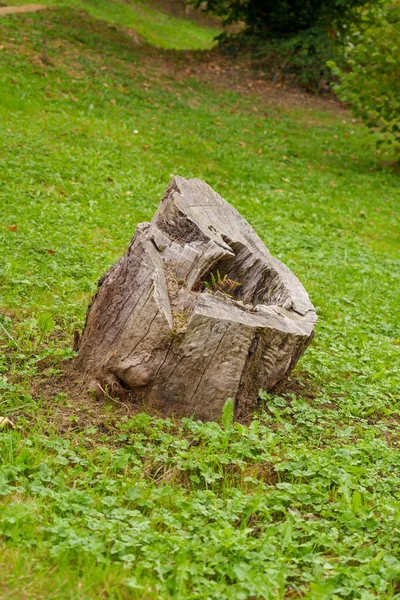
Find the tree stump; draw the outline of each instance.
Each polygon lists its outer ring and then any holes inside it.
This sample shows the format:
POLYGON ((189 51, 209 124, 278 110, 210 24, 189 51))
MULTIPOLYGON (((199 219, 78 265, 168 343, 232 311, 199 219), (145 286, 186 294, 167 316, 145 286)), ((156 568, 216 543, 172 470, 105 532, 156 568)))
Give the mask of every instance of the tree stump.
POLYGON ((315 310, 300 282, 284 264, 272 256, 250 226, 236 210, 202 180, 174 177, 168 187, 152 222, 139 224, 126 253, 100 280, 98 291, 92 301, 80 342, 77 362, 91 389, 110 394, 127 393, 171 414, 184 415, 206 420, 219 419, 227 397, 233 398, 236 416, 248 413, 257 401, 259 389, 270 390, 291 371, 311 340, 316 320, 315 310))

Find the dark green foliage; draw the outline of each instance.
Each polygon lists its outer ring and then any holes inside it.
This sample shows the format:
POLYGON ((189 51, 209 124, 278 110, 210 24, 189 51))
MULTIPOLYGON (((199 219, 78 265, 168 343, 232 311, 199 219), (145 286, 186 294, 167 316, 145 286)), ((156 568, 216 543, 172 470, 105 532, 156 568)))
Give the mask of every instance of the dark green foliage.
POLYGON ((347 22, 350 14, 355 8, 367 4, 369 0, 306 0, 247 0, 209 0, 205 3, 201 0, 194 0, 194 4, 199 7, 206 5, 206 10, 223 18, 225 23, 228 24, 239 21, 244 21, 249 29, 257 35, 290 36, 317 26, 330 28, 339 27, 347 22))
POLYGON ((343 49, 344 68, 333 62, 329 63, 340 82, 335 86, 335 90, 343 101, 350 103, 355 115, 363 120, 370 129, 378 134, 377 141, 381 143, 393 144, 396 151, 400 153, 400 2, 394 2, 390 4, 383 4, 363 13, 360 22, 351 26, 346 45, 343 49))
POLYGON ((343 33, 348 25, 359 15, 357 9, 374 0, 299 0, 209 0, 205 3, 200 0, 191 0, 195 5, 221 17, 226 25, 238 22, 246 24, 243 30, 232 40, 232 34, 223 34, 219 38, 223 44, 237 44, 252 47, 256 55, 263 58, 265 70, 271 71, 271 77, 275 83, 280 80, 300 85, 313 92, 319 92, 331 82, 331 72, 327 66, 327 61, 334 60, 338 61, 336 47, 342 43, 343 33))
POLYGON ((332 78, 332 73, 326 62, 334 59, 337 63, 341 65, 341 56, 334 40, 318 27, 304 31, 290 37, 276 38, 260 38, 247 32, 234 38, 227 36, 221 41, 221 49, 229 53, 249 53, 254 63, 258 65, 267 76, 276 84, 282 83, 299 86, 313 93, 330 92, 329 82, 332 78))

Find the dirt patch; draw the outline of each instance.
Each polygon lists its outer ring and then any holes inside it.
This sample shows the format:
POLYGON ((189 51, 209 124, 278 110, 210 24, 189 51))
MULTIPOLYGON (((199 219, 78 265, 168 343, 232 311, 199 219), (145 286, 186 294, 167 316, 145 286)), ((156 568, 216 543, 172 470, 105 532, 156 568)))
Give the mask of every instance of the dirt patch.
MULTIPOLYGON (((136 398, 128 397, 122 399, 108 395, 99 398, 94 394, 89 392, 87 384, 83 381, 82 376, 75 368, 74 359, 67 362, 62 372, 58 375, 48 376, 45 368, 42 373, 31 379, 29 391, 35 402, 41 403, 41 407, 47 418, 49 431, 55 429, 60 436, 67 433, 83 431, 88 427, 96 427, 99 436, 116 431, 116 427, 122 417, 132 417, 140 412, 146 412, 152 416, 163 417, 167 416, 145 405, 136 398)), ((18 410, 10 416, 14 419, 23 416, 29 420, 35 420, 35 412, 18 410)))
POLYGON ((29 5, 17 6, 8 6, 0 7, 0 16, 4 15, 20 13, 24 13, 35 12, 43 10, 47 8, 46 6, 38 4, 27 4, 29 5))
POLYGON ((318 395, 318 388, 314 385, 304 376, 297 375, 292 375, 282 380, 271 390, 271 394, 279 396, 285 396, 291 394, 301 397, 308 400, 314 400, 318 395))
POLYGON ((346 111, 344 107, 334 96, 315 96, 295 86, 290 86, 280 83, 274 84, 271 79, 263 70, 262 66, 245 57, 234 58, 223 54, 218 47, 209 51, 192 51, 180 52, 169 50, 142 53, 139 69, 146 63, 146 67, 151 65, 160 75, 166 76, 173 81, 185 84, 190 78, 220 89, 232 91, 245 95, 254 95, 260 97, 268 104, 277 106, 303 109, 340 112, 346 111))

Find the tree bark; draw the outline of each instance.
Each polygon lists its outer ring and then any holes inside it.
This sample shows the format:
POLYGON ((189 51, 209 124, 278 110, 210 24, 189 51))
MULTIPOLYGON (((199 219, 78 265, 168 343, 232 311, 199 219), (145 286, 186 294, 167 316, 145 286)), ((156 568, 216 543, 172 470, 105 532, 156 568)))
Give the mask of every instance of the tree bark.
POLYGON ((270 254, 258 236, 236 210, 201 180, 174 176, 151 223, 139 224, 125 255, 99 280, 99 289, 90 306, 78 353, 78 365, 92 388, 105 393, 127 393, 172 414, 192 416, 206 420, 219 419, 227 397, 233 398, 236 416, 249 412, 257 401, 259 389, 270 390, 291 371, 313 337, 316 313, 303 286, 285 265, 270 254))

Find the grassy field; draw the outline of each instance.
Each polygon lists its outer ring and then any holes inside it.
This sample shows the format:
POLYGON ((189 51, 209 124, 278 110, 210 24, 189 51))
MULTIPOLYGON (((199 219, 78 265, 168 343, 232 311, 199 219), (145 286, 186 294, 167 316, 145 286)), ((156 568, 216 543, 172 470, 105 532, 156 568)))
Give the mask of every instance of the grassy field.
POLYGON ((307 598, 312 599, 386 600, 400 598, 400 496, 399 492, 400 354, 400 182, 361 125, 352 121, 350 114, 331 103, 304 101, 283 92, 281 106, 258 95, 241 94, 194 76, 180 78, 190 55, 137 45, 127 30, 93 18, 106 16, 101 2, 87 14, 65 7, 0 19, 0 416, 10 417, 16 427, 0 429, 0 599, 200 599, 231 600, 307 598), (150 220, 172 173, 205 179, 246 217, 269 247, 303 282, 318 310, 317 336, 285 388, 276 394, 265 394, 252 424, 202 423, 187 419, 177 423, 114 403, 99 403, 83 395, 62 374, 72 355, 73 331, 82 328, 88 302, 98 279, 123 253, 139 221, 150 220), (49 58, 43 62, 43 35, 49 58))
MULTIPOLYGON (((111 25, 116 24, 129 28, 133 28, 146 43, 162 48, 182 50, 188 49, 193 50, 203 50, 215 45, 214 38, 221 32, 214 27, 201 27, 191 20, 172 17, 168 12, 162 12, 154 8, 144 0, 43 0, 40 4, 52 7, 73 8, 84 12, 96 19, 106 22, 111 25)), ((26 0, 13 0, 12 5, 14 6, 27 4, 26 0)))

